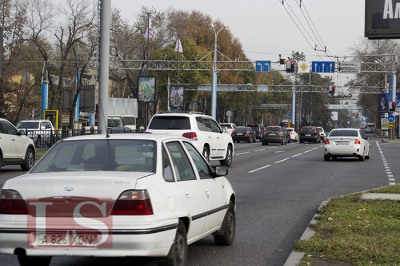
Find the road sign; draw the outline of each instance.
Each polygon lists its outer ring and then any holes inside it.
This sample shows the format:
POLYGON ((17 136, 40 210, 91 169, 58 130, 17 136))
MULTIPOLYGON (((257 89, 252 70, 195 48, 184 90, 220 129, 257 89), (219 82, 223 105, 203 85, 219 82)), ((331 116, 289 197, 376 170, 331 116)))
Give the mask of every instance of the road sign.
POLYGON ((292 117, 291 114, 288 114, 287 117, 289 119, 293 118, 292 117))
POLYGON ((338 71, 342 73, 361 73, 361 62, 339 62, 338 71))
POLYGON ((311 66, 310 62, 304 61, 299 61, 297 62, 298 68, 298 73, 310 73, 311 67, 311 66))
POLYGON ((288 126, 290 129, 291 125, 291 119, 288 119, 288 126))
POLYGON ((395 118, 393 115, 389 115, 388 117, 388 121, 391 122, 392 122, 396 119, 395 118))
POLYGON ((312 61, 312 72, 315 73, 335 73, 335 62, 329 61, 312 61))
POLYGON ((400 100, 397 100, 396 103, 396 107, 400 107, 400 100))
POLYGON ((389 129, 393 129, 393 126, 394 122, 390 122, 389 125, 389 129))
POLYGON ((255 71, 258 72, 271 72, 271 61, 256 61, 256 67, 255 71))

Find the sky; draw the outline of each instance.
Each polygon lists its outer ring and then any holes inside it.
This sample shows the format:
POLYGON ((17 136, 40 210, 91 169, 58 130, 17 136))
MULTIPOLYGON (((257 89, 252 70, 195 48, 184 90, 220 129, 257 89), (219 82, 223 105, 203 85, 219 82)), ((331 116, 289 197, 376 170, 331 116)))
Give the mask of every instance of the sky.
POLYGON ((285 59, 294 51, 304 52, 308 61, 330 61, 324 52, 314 52, 315 43, 318 49, 324 50, 326 45, 329 55, 336 56, 352 55, 350 49, 364 38, 364 24, 365 0, 301 0, 302 8, 299 7, 300 0, 284 0, 284 6, 281 0, 252 0, 248 1, 238 0, 192 0, 188 1, 178 0, 111 0, 111 5, 121 10, 122 16, 133 22, 140 11, 141 6, 153 7, 158 10, 165 10, 169 7, 185 11, 199 10, 204 14, 210 15, 213 20, 219 20, 224 24, 229 24, 229 29, 235 37, 239 39, 247 56, 251 61, 262 60, 268 60, 277 61, 279 53, 285 59), (296 24, 292 20, 286 10, 289 11, 296 24), (315 26, 312 31, 308 24, 315 26), (301 33, 298 27, 303 31, 301 33))

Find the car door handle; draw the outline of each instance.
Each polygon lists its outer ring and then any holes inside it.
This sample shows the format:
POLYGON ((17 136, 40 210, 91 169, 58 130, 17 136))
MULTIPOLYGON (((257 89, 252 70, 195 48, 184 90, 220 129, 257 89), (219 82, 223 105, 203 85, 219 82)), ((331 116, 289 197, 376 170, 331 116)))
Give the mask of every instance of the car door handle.
POLYGON ((189 193, 185 191, 185 196, 188 198, 190 198, 190 194, 189 193))
POLYGON ((15 139, 12 139, 12 141, 15 141, 15 139))
POLYGON ((209 192, 206 188, 205 193, 207 196, 208 199, 210 194, 209 192))

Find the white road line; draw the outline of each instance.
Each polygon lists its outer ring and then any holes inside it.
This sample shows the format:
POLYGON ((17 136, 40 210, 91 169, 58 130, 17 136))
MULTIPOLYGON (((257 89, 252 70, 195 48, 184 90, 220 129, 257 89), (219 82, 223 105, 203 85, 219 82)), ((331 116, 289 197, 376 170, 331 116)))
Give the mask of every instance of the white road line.
POLYGON ((252 173, 263 169, 271 166, 272 165, 267 165, 262 167, 261 167, 254 170, 248 172, 248 173, 252 173))
POLYGON ((396 183, 394 182, 389 182, 389 185, 393 186, 391 185, 396 185, 396 183))
POLYGON ((242 152, 244 153, 235 154, 235 156, 240 155, 247 154, 251 152, 242 152))
POLYGON ((393 178, 389 178, 389 181, 395 181, 395 179, 393 178))
POLYGON ((388 175, 389 185, 396 185, 395 179, 393 174, 390 169, 384 155, 378 142, 376 142, 379 152, 380 152, 384 167, 387 174, 388 175))
POLYGON ((275 162, 276 164, 279 163, 283 162, 290 159, 291 158, 285 158, 285 159, 275 162))
POLYGON ((252 152, 258 152, 266 150, 264 149, 259 149, 261 150, 256 150, 252 152))
POLYGON ((296 157, 301 155, 302 153, 294 155, 291 157, 296 157))
POLYGON ((283 151, 277 151, 274 153, 281 153, 285 151, 283 151))

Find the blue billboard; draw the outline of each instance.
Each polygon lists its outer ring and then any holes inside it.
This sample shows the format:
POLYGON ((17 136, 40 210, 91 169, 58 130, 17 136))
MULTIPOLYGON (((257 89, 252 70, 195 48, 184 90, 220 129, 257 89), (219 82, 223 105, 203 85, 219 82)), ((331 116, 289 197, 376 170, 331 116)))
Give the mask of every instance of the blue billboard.
POLYGON ((378 112, 384 113, 388 112, 388 103, 392 101, 395 101, 400 99, 400 93, 396 93, 396 99, 392 100, 392 94, 390 93, 380 93, 382 94, 378 94, 378 112))

